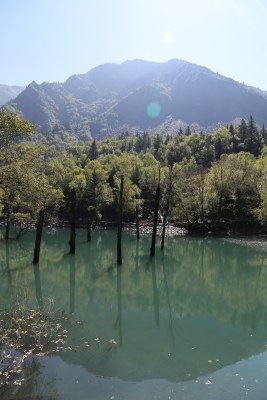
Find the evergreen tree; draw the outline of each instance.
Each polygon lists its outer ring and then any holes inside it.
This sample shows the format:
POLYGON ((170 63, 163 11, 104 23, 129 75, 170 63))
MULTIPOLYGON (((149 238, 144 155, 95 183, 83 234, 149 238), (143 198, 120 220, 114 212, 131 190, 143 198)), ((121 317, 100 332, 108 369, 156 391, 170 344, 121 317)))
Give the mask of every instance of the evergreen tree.
POLYGON ((217 160, 219 159, 222 153, 222 147, 221 138, 218 138, 218 139, 215 144, 215 156, 217 160))
POLYGON ((93 140, 92 144, 89 150, 88 157, 89 155, 90 160, 94 160, 97 159, 98 155, 97 145, 96 144, 96 140, 93 140))
POLYGON ((244 144, 244 151, 249 152, 255 156, 259 156, 262 146, 262 144, 259 132, 254 120, 252 116, 250 114, 250 116, 247 128, 247 136, 245 137, 244 144))
POLYGON ((188 125, 185 131, 185 135, 188 136, 191 134, 191 130, 189 126, 188 125))
POLYGON ((242 117, 241 122, 238 128, 238 135, 241 143, 244 144, 244 142, 247 137, 248 133, 248 129, 246 121, 245 121, 242 117))
POLYGON ((234 128, 232 123, 231 123, 229 128, 229 132, 233 137, 234 133, 234 128))
POLYGON ((153 142, 154 153, 154 157, 158 160, 159 160, 160 156, 159 150, 162 143, 162 137, 158 134, 157 134, 154 139, 153 142))
POLYGON ((164 143, 166 145, 169 143, 170 139, 170 135, 168 134, 167 133, 164 143))

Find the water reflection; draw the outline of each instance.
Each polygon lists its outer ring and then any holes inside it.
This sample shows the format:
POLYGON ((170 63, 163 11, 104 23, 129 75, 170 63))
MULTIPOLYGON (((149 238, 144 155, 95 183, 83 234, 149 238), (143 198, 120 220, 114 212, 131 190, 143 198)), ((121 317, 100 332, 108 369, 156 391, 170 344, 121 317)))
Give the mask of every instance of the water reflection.
MULTIPOLYGON (((78 364, 97 375, 135 381, 156 378, 163 378, 175 382, 190 380, 223 368, 264 350, 267 339, 267 261, 265 252, 242 241, 233 243, 229 240, 210 238, 179 238, 167 240, 165 250, 152 259, 149 256, 150 238, 143 237, 137 242, 134 236, 124 234, 123 266, 116 266, 115 232, 95 232, 91 243, 87 244, 85 231, 78 231, 76 256, 68 256, 68 232, 63 230, 52 234, 45 233, 40 265, 29 268, 31 256, 20 259, 21 246, 14 241, 7 246, 0 241, 0 257, 4 279, 0 283, 0 295, 3 301, 6 288, 11 291, 23 284, 29 285, 32 298, 36 298, 39 306, 43 306, 43 299, 54 297, 56 307, 78 315, 83 321, 83 326, 70 326, 69 330, 75 339, 84 337, 92 340, 99 336, 104 344, 114 337, 118 345, 116 349, 98 352, 94 346, 60 355, 69 364, 78 364)), ((24 248, 29 250, 33 244, 33 235, 21 239, 24 248)))
POLYGON ((70 279, 70 313, 74 313, 75 311, 75 257, 74 255, 70 255, 68 259, 69 259, 69 264, 70 276, 69 281, 70 279))
POLYGON ((156 268, 155 263, 155 259, 154 257, 150 260, 150 264, 152 276, 153 297, 154 310, 156 326, 159 328, 160 324, 159 307, 158 289, 157 285, 156 268))
POLYGON ((39 263, 33 265, 34 276, 35 288, 36 292, 36 296, 37 302, 41 310, 43 310, 43 299, 41 283, 40 272, 39 263))
POLYGON ((162 266, 163 278, 163 283, 164 285, 167 302, 168 310, 168 317, 169 321, 168 325, 169 327, 170 347, 172 349, 174 349, 175 345, 174 325, 173 324, 173 315, 171 303, 170 298, 169 283, 168 285, 167 273, 166 269, 164 256, 163 255, 161 262, 162 266))
POLYGON ((115 324, 115 328, 118 327, 119 343, 121 347, 123 343, 122 330, 122 267, 121 265, 117 265, 117 299, 118 315, 115 324))
POLYGON ((7 291, 7 295, 8 297, 12 295, 13 293, 12 275, 10 268, 10 259, 9 248, 9 244, 6 240, 5 242, 5 262, 7 278, 7 286, 8 284, 7 291))

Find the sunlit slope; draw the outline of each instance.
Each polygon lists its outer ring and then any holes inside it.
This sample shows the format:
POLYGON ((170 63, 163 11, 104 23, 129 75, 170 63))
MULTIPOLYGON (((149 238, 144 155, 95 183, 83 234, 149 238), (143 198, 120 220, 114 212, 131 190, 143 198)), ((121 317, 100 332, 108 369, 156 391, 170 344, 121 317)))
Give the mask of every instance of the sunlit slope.
POLYGON ((249 87, 215 73, 208 69, 182 60, 172 60, 165 63, 157 63, 139 60, 125 62, 121 64, 107 64, 101 65, 82 75, 73 75, 65 83, 43 83, 39 85, 33 82, 15 99, 5 106, 11 110, 21 112, 23 117, 39 125, 46 130, 55 130, 62 125, 76 131, 78 136, 80 132, 89 131, 94 137, 109 134, 115 134, 122 130, 140 130, 158 127, 165 122, 167 118, 181 121, 185 124, 194 125, 200 129, 209 130, 216 127, 219 122, 228 123, 237 118, 247 118, 251 113, 258 124, 267 123, 267 103, 266 94, 260 90, 249 87), (151 104, 156 106, 156 111, 150 112, 151 104))

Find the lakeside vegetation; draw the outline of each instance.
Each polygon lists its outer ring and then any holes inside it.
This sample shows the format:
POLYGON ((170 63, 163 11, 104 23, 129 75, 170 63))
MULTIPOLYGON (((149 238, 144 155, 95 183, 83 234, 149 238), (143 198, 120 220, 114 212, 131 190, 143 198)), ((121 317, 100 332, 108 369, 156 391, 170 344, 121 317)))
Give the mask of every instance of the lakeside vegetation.
POLYGON ((264 126, 259 130, 251 115, 248 121, 242 120, 238 127, 231 125, 220 129, 211 134, 191 132, 189 126, 184 133, 181 129, 174 136, 151 136, 145 132, 131 136, 126 132, 120 136, 82 142, 64 143, 57 135, 41 141, 35 140, 33 125, 1 110, 0 119, 1 145, 0 174, 0 194, 1 218, 6 227, 5 239, 9 238, 10 225, 15 224, 19 227, 17 239, 31 226, 36 223, 36 239, 33 262, 38 262, 41 242, 42 228, 44 224, 67 224, 71 226, 70 252, 75 253, 75 230, 76 224, 87 227, 87 240, 91 241, 91 230, 101 219, 120 223, 120 218, 127 222, 135 221, 138 229, 139 220, 152 221, 159 216, 163 224, 162 247, 164 246, 165 226, 169 221, 190 231, 239 232, 264 232, 267 218, 267 132, 264 126))
MULTIPOLYGON (((87 226, 87 238, 90 242, 92 228, 102 220, 115 223, 121 228, 123 222, 136 222, 137 238, 139 238, 139 220, 147 223, 153 220, 154 246, 158 215, 163 225, 161 247, 164 247, 165 226, 169 221, 190 231, 235 232, 249 233, 264 232, 267 218, 266 168, 267 132, 263 124, 260 130, 250 115, 248 122, 242 119, 239 126, 232 125, 220 128, 211 134, 192 132, 189 126, 173 135, 150 135, 146 132, 134 135, 126 132, 118 136, 86 141, 69 139, 64 127, 59 127, 45 139, 35 134, 35 126, 2 109, 0 113, 0 218, 5 227, 5 239, 9 238, 11 224, 17 227, 16 240, 31 227, 36 226, 36 239, 33 262, 38 263, 43 225, 71 226, 70 253, 75 253, 75 226, 87 226)), ((156 253, 153 247, 151 255, 156 253)))

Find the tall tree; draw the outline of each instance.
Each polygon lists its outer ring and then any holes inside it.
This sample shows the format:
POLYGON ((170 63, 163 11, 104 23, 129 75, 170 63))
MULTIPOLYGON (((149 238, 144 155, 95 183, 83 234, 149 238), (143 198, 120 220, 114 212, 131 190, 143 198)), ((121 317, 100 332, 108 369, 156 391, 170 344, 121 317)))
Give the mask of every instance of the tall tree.
POLYGON ((244 150, 251 153, 255 156, 259 155, 262 148, 262 143, 260 135, 258 129, 252 116, 250 116, 247 128, 247 136, 245 137, 244 144, 244 150))
POLYGON ((123 176, 121 176, 120 181, 119 204, 118 221, 117 243, 117 264, 122 264, 122 232, 123 212, 123 198, 124 184, 124 180, 123 176))
POLYGON ((238 133, 239 139, 241 143, 243 146, 244 148, 244 144, 246 137, 247 139, 248 133, 248 127, 246 122, 242 117, 240 124, 238 128, 238 133))
POLYGON ((90 160, 96 160, 98 156, 98 152, 97 147, 96 140, 93 140, 91 147, 90 147, 88 155, 90 160))
POLYGON ((161 249, 164 249, 165 239, 166 228, 167 218, 168 218, 172 203, 173 193, 173 168, 174 167, 170 166, 166 175, 164 178, 162 186, 163 186, 162 195, 163 220, 162 232, 161 239, 161 249))
POLYGON ((77 197, 84 189, 86 185, 86 181, 83 169, 75 165, 75 168, 70 171, 67 192, 69 200, 70 231, 70 235, 69 244, 70 254, 74 254, 76 245, 76 217, 77 201, 77 197))
POLYGON ((160 168, 159 171, 159 178, 155 196, 155 200, 154 211, 153 222, 152 235, 150 251, 150 256, 154 256, 155 254, 155 250, 156 238, 158 221, 158 217, 160 201, 160 168))

